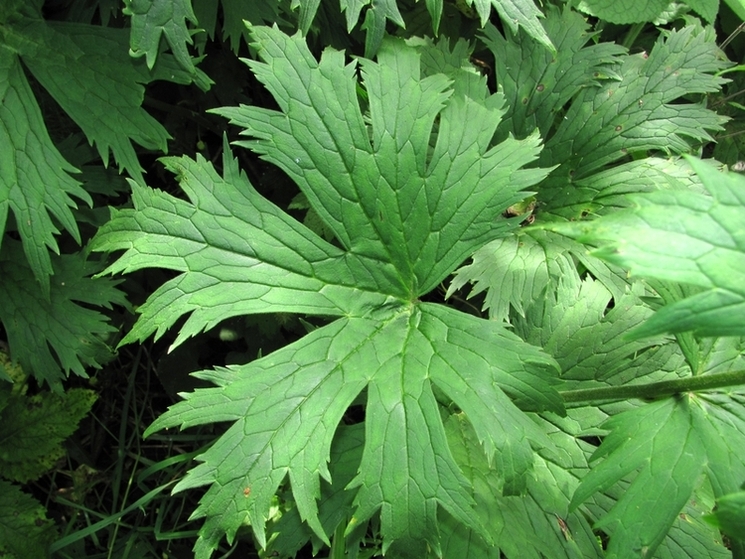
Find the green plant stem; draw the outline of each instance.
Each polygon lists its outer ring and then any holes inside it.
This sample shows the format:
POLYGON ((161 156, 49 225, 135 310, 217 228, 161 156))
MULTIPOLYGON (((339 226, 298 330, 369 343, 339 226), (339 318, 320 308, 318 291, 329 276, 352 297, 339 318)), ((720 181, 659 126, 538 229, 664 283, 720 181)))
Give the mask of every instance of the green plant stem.
POLYGON ((726 373, 694 376, 639 385, 631 385, 563 391, 559 391, 565 403, 593 402, 602 401, 619 401, 633 398, 652 399, 664 397, 679 393, 710 390, 745 384, 745 369, 726 373))
POLYGON ((647 23, 637 23, 631 26, 623 40, 622 45, 628 49, 631 48, 646 24, 647 23))

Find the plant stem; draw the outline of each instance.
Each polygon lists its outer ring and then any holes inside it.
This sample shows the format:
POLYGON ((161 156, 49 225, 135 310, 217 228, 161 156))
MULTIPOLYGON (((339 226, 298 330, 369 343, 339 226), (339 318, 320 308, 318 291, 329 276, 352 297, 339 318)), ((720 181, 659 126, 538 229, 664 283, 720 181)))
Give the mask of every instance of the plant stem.
POLYGON ((637 23, 631 26, 623 40, 622 44, 625 48, 630 49, 636 40, 643 29, 647 23, 637 23))
POLYGON ((695 376, 638 385, 629 385, 563 391, 559 391, 565 403, 570 403, 604 401, 619 401, 633 398, 652 399, 664 397, 679 393, 709 390, 745 384, 745 369, 726 373, 695 376))

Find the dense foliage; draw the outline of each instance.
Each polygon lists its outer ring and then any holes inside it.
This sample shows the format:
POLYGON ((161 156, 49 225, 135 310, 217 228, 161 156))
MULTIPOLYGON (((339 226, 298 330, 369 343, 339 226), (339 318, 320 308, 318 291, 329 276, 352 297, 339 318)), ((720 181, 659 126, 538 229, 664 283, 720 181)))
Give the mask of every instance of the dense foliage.
POLYGON ((745 182, 741 148, 740 61, 745 49, 733 21, 745 19, 740 0, 544 2, 539 8, 532 0, 377 2, 154 0, 74 0, 13 2, 0 6, 0 230, 0 350, 0 555, 11 557, 157 557, 268 556, 511 558, 744 557, 745 386, 745 182))

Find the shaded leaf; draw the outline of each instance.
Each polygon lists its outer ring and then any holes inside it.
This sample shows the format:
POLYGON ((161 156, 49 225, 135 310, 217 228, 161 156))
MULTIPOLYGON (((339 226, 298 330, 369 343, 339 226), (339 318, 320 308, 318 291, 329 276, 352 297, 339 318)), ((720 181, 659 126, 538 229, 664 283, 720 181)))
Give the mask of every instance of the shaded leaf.
POLYGON ((112 351, 106 342, 116 329, 109 324, 106 315, 87 306, 111 308, 112 303, 126 306, 124 294, 115 288, 116 282, 106 279, 91 279, 90 276, 99 269, 94 263, 87 263, 83 254, 56 256, 51 259, 54 274, 48 299, 41 293, 31 270, 22 257, 21 248, 17 242, 6 241, 0 259, 0 315, 14 359, 29 373, 55 390, 62 390, 61 380, 71 371, 85 377, 85 367, 99 367, 111 357, 112 351))
POLYGON ((11 559, 24 559, 33 557, 41 559, 49 557, 48 547, 58 537, 53 522, 47 518, 44 506, 34 498, 22 491, 19 487, 4 480, 0 479, 0 554, 11 559))
POLYGON ((192 44, 191 34, 186 23, 188 19, 193 25, 197 23, 190 0, 125 0, 125 7, 123 13, 131 17, 130 45, 130 54, 135 57, 145 56, 148 67, 152 69, 159 53, 161 37, 164 36, 174 55, 182 67, 193 73, 194 65, 188 51, 187 44, 192 44))
POLYGON ((42 287, 42 291, 49 291, 49 277, 53 272, 49 250, 59 252, 55 237, 58 223, 80 243, 80 235, 71 208, 77 207, 72 195, 90 205, 92 201, 89 195, 69 174, 76 171, 60 154, 50 139, 39 108, 16 56, 8 50, 0 48, 0 123, 0 142, 4 147, 0 161, 0 231, 5 231, 9 209, 14 214, 16 226, 23 242, 23 249, 34 278, 42 287))

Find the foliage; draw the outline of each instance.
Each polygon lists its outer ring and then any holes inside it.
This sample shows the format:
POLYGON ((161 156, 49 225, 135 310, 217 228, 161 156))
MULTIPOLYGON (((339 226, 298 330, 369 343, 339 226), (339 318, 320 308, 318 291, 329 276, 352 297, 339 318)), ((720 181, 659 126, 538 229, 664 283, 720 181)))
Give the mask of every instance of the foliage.
POLYGON ((18 485, 11 484, 7 480, 23 483, 36 479, 52 468, 55 462, 65 454, 61 443, 72 434, 80 420, 87 414, 96 398, 96 394, 92 390, 72 389, 63 395, 49 392, 44 392, 31 396, 27 395, 26 377, 19 367, 12 364, 5 353, 0 352, 0 363, 10 375, 14 384, 4 383, 0 387, 0 439, 2 446, 0 453, 0 474, 5 480, 0 480, 0 554, 15 559, 21 559, 32 556, 41 557, 48 555, 46 549, 56 537, 54 523, 46 518, 44 507, 29 495, 25 494, 18 485))
POLYGON ((152 0, 11 1, 0 5, 0 131, 5 148, 0 159, 0 345, 7 342, 13 361, 0 364, 1 473, 24 487, 0 481, 0 553, 18 557, 158 557, 182 555, 181 541, 202 558, 254 546, 267 556, 289 557, 328 551, 329 557, 643 557, 678 558, 744 556, 741 532, 745 434, 742 305, 742 178, 721 168, 741 162, 741 70, 724 55, 741 60, 744 49, 720 14, 743 9, 741 0, 671 2, 484 0, 280 1, 152 0), (182 402, 152 395, 151 372, 182 402), (93 421, 72 432, 95 398, 93 421), (52 523, 31 493, 57 512, 52 523), (15 378, 24 369, 33 381, 15 378))

